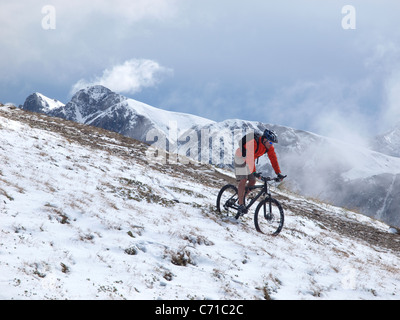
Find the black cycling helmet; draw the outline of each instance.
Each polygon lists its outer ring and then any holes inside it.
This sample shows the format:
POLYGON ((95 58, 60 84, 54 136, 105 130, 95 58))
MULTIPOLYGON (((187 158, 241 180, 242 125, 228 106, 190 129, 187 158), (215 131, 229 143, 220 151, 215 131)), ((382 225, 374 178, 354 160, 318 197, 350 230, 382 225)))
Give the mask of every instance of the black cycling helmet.
POLYGON ((273 131, 272 130, 266 129, 263 134, 263 138, 264 137, 270 141, 274 143, 278 143, 278 139, 276 133, 273 131))

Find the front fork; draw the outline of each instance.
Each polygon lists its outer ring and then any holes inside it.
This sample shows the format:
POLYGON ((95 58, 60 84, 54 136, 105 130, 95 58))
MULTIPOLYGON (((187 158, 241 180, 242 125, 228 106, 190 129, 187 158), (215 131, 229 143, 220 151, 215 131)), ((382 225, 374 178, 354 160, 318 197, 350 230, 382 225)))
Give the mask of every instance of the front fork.
MULTIPOLYGON (((268 209, 270 210, 266 211, 267 207, 266 205, 262 206, 264 207, 264 217, 267 221, 271 221, 273 218, 272 205, 272 201, 268 201, 268 209)), ((271 196, 269 193, 268 196, 264 199, 266 200, 271 198, 271 196)))

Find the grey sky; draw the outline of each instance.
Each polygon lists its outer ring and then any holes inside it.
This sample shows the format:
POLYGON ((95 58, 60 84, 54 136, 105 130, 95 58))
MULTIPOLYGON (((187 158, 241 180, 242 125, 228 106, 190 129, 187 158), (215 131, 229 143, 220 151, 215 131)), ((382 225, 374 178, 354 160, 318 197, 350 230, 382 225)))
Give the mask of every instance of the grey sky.
POLYGON ((357 134, 373 134, 387 130, 400 120, 400 24, 400 1, 283 0, 277 1, 253 0, 244 1, 232 0, 145 0, 37 1, 0 1, 0 101, 21 104, 28 95, 37 91, 67 103, 74 90, 85 84, 102 83, 125 95, 164 109, 191 113, 216 120, 239 118, 285 125, 333 136, 337 130, 353 131, 357 134), (355 7, 356 29, 344 30, 342 26, 342 9, 346 4, 355 7), (55 30, 47 30, 42 27, 48 15, 47 11, 41 12, 46 4, 55 8, 55 30))

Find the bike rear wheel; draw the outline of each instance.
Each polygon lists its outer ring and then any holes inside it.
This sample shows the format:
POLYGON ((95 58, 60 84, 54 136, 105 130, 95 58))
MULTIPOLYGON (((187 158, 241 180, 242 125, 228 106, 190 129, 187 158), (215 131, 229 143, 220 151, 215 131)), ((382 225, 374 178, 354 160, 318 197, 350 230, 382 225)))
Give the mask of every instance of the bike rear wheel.
POLYGON ((260 202, 256 209, 254 217, 254 221, 256 230, 261 233, 274 236, 278 235, 281 231, 283 227, 284 221, 284 212, 282 207, 278 201, 272 198, 267 198, 260 202))
POLYGON ((217 209, 219 213, 225 216, 231 216, 235 217, 237 213, 238 207, 238 190, 236 186, 232 185, 225 185, 220 191, 217 198, 217 209))

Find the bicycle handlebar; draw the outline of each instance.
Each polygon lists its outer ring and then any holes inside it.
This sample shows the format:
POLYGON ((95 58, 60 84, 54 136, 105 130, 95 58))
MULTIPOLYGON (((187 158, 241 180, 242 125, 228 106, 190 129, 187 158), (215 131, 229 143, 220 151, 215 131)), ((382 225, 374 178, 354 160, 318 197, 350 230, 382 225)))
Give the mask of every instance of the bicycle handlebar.
POLYGON ((261 175, 263 174, 259 173, 254 173, 254 176, 260 179, 264 182, 274 181, 277 182, 281 182, 285 177, 286 179, 287 175, 283 176, 283 178, 281 179, 278 177, 274 178, 270 177, 265 177, 261 175))

